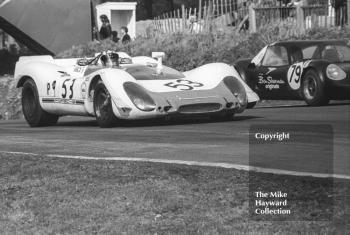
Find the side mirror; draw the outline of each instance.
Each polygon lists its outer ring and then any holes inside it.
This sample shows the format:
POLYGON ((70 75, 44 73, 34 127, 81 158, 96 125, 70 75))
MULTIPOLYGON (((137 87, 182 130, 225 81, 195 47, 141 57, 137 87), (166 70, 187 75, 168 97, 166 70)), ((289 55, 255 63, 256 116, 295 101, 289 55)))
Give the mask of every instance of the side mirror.
POLYGON ((248 66, 249 71, 250 70, 254 70, 256 67, 255 63, 250 63, 248 66))

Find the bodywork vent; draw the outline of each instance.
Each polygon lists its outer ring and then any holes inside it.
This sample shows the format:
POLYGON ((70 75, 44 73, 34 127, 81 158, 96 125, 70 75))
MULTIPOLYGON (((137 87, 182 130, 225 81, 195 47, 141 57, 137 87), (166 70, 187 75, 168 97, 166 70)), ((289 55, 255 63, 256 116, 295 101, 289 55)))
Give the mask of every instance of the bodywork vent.
POLYGON ((193 104, 180 106, 178 110, 181 113, 185 114, 202 113, 213 112, 220 111, 222 107, 222 105, 218 103, 205 103, 201 104, 193 104))

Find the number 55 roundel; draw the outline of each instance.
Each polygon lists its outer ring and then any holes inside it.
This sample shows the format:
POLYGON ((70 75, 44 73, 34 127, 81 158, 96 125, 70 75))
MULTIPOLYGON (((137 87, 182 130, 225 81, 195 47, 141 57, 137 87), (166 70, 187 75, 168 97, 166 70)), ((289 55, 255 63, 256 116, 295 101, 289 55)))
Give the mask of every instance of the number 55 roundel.
POLYGON ((201 87, 205 86, 201 83, 195 82, 193 82, 189 80, 179 79, 175 81, 177 82, 172 82, 165 84, 164 85, 168 87, 174 88, 175 89, 179 89, 183 91, 190 90, 192 90, 197 87, 201 87))
POLYGON ((293 90, 297 90, 300 88, 302 76, 304 70, 310 63, 310 61, 305 61, 307 62, 302 62, 294 64, 289 68, 287 76, 288 82, 290 86, 293 90))

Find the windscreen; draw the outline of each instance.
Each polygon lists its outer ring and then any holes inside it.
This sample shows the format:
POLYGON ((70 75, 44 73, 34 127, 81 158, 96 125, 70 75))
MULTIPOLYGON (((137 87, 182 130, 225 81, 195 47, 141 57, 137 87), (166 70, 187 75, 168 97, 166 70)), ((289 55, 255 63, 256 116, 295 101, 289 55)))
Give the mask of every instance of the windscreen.
POLYGON ((157 72, 157 68, 156 67, 144 66, 132 66, 127 68, 126 69, 126 73, 127 72, 133 76, 136 80, 164 80, 179 79, 184 78, 184 75, 180 72, 174 69, 170 68, 166 66, 163 66, 162 71, 159 75, 157 72))
POLYGON ((323 50, 321 54, 323 60, 324 59, 325 59, 331 62, 337 63, 350 62, 350 49, 348 46, 342 45, 327 45, 323 50))

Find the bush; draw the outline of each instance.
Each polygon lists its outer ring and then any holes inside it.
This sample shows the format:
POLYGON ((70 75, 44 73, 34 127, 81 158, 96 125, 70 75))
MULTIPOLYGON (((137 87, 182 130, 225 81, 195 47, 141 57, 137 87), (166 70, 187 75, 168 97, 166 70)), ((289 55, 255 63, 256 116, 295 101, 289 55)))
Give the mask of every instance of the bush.
POLYGON ((59 55, 60 58, 92 56, 97 52, 110 49, 118 51, 124 51, 132 56, 136 56, 143 55, 150 56, 153 51, 164 51, 167 56, 165 63, 170 66, 182 71, 186 71, 210 62, 217 62, 232 63, 236 60, 242 58, 248 58, 253 56, 264 46, 275 41, 302 39, 308 40, 327 39, 337 39, 341 38, 350 41, 350 32, 349 28, 340 29, 334 28, 327 29, 323 28, 318 28, 303 32, 291 22, 274 23, 264 27, 254 34, 243 33, 239 34, 233 31, 220 32, 209 34, 210 33, 194 34, 157 34, 152 37, 139 37, 134 41, 127 45, 117 44, 109 40, 101 42, 91 42, 87 44, 75 46, 59 55))
POLYGON ((16 88, 16 84, 14 79, 13 76, 5 75, 7 76, 0 76, 0 120, 3 119, 17 119, 21 117, 22 110, 21 109, 21 97, 19 89, 16 88))

